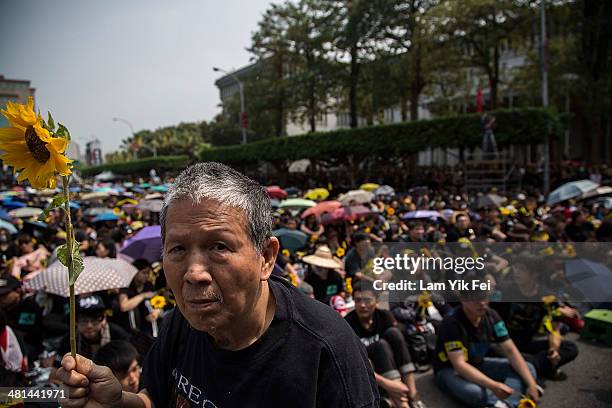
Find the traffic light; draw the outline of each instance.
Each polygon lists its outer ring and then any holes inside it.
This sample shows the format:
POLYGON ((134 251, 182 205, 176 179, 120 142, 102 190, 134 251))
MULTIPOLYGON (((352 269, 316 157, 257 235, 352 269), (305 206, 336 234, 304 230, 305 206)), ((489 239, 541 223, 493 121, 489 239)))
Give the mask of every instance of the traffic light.
POLYGON ((250 128, 249 127, 249 120, 247 112, 241 112, 240 121, 241 119, 241 126, 246 129, 250 128))

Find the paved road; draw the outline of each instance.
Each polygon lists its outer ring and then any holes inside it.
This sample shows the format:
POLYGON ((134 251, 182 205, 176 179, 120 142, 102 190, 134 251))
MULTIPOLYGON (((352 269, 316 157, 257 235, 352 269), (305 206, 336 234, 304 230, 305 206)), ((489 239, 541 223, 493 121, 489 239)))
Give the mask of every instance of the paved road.
MULTIPOLYGON (((581 340, 575 335, 569 335, 568 338, 576 342, 579 348, 579 356, 575 361, 565 366, 563 370, 568 376, 567 380, 558 382, 546 381, 545 396, 537 408, 612 408, 612 349, 596 343, 581 340)), ((417 376, 417 387, 424 400, 430 408, 461 408, 462 406, 441 393, 434 384, 431 371, 417 376)))

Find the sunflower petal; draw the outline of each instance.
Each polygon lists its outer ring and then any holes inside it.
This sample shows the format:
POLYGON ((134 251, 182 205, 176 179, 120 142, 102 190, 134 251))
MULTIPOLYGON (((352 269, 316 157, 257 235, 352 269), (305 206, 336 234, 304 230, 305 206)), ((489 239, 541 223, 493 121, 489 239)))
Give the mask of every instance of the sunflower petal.
POLYGON ((48 148, 50 144, 57 154, 63 154, 65 151, 68 145, 68 140, 61 138, 52 138, 47 146, 48 148))
POLYGON ((0 128, 0 147, 4 143, 25 143, 25 137, 24 132, 18 129, 19 128, 10 127, 8 128, 0 128))

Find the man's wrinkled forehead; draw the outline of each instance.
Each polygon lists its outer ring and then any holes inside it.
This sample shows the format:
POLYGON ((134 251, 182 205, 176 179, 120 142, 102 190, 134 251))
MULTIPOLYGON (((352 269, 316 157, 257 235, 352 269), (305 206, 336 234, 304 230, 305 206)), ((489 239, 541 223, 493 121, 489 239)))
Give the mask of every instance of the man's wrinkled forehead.
POLYGON ((177 217, 180 217, 187 222, 195 224, 200 222, 209 221, 215 224, 216 228, 224 228, 235 230, 237 226, 241 226, 246 233, 246 214, 240 209, 217 200, 205 198, 201 199, 199 203, 194 201, 189 197, 181 197, 173 200, 168 204, 165 223, 166 235, 170 234, 177 217))

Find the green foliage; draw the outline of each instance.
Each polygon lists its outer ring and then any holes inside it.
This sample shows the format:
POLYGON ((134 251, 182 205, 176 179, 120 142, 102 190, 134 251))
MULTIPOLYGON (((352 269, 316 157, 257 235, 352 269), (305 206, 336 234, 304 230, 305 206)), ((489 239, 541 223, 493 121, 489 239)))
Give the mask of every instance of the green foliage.
POLYGON ((160 171, 177 170, 181 169, 187 166, 191 160, 189 156, 183 155, 179 156, 159 156, 156 158, 148 158, 123 162, 100 165, 101 166, 86 167, 79 170, 84 177, 94 176, 105 171, 110 171, 116 174, 127 175, 148 175, 150 169, 154 169, 159 173, 160 171))
MULTIPOLYGON (((208 150, 200 152, 199 159, 203 161, 218 161, 226 163, 238 163, 262 161, 295 160, 304 158, 325 159, 344 157, 351 155, 358 157, 374 156, 378 155, 387 157, 415 153, 429 147, 473 147, 481 144, 481 129, 480 116, 475 114, 434 119, 342 130, 322 133, 314 133, 295 137, 273 138, 243 146, 233 146, 208 150)), ((496 118, 496 140, 500 146, 512 144, 541 142, 549 130, 553 137, 562 134, 563 124, 559 115, 551 111, 534 108, 516 110, 502 110, 491 112, 496 118)))
POLYGON ((69 272, 69 285, 73 285, 84 268, 83 260, 80 255, 79 251, 79 247, 80 243, 73 239, 72 244, 72 253, 71 260, 73 265, 69 266, 68 253, 68 248, 66 243, 58 247, 57 252, 57 258, 62 264, 68 268, 69 272))

